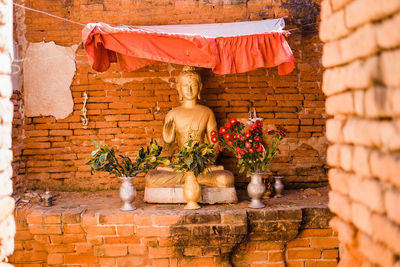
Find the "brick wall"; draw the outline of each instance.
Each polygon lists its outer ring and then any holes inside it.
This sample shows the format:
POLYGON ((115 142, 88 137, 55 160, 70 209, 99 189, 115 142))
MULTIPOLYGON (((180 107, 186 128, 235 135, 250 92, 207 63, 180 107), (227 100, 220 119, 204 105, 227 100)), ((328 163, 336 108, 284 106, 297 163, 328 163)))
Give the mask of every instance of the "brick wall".
MULTIPOLYGON (((288 76, 278 76, 276 69, 262 69, 243 74, 217 76, 207 69, 201 70, 205 86, 201 101, 215 112, 218 124, 222 126, 229 117, 247 118, 249 109, 257 108, 259 115, 265 118, 267 123, 285 126, 291 131, 288 139, 282 146, 282 155, 270 166, 274 171, 285 176, 288 187, 317 186, 327 183, 325 164, 326 140, 324 136, 325 126, 324 96, 321 90, 321 46, 317 33, 317 24, 319 20, 319 1, 306 0, 272 1, 121 1, 100 0, 96 1, 74 1, 26 0, 25 5, 84 23, 102 21, 115 25, 122 24, 150 25, 165 24, 231 22, 279 17, 290 14, 287 27, 295 30, 288 40, 297 60, 295 71, 288 76)), ((112 66, 107 72, 97 73, 90 68, 84 50, 80 46, 76 53, 77 70, 71 87, 74 103, 74 111, 69 117, 57 121, 52 117, 29 117, 24 120, 24 145, 22 149, 22 161, 19 176, 25 175, 27 184, 32 187, 72 190, 80 189, 91 190, 115 188, 119 182, 106 174, 89 175, 89 167, 84 164, 93 148, 90 138, 117 147, 118 151, 133 156, 139 147, 147 144, 152 136, 161 142, 161 131, 164 117, 170 109, 179 105, 174 79, 183 66, 160 63, 129 73, 121 73, 118 66, 112 66), (84 91, 89 93, 88 105, 89 129, 82 129, 80 118, 84 91)), ((81 26, 27 11, 24 18, 17 22, 26 29, 23 36, 29 42, 54 41, 59 45, 69 46, 80 42, 81 26)), ((221 163, 236 174, 235 162, 229 156, 221 155, 221 163)), ((245 177, 237 176, 235 184, 240 185, 247 182, 245 177)), ((143 187, 143 179, 135 179, 139 189, 143 187)))
POLYGON ((332 143, 327 152, 327 162, 332 168, 329 172, 329 180, 331 187, 329 208, 338 215, 332 221, 332 226, 338 230, 343 250, 340 266, 399 266, 400 246, 400 181, 399 177, 400 165, 399 153, 400 149, 400 90, 400 37, 399 33, 400 19, 400 2, 396 0, 377 1, 359 0, 324 0, 322 4, 320 37, 324 42, 323 65, 327 68, 324 73, 323 90, 327 96, 326 111, 333 117, 327 121, 327 137, 332 143))
POLYGON ((338 255, 338 240, 336 235, 328 225, 331 214, 327 208, 299 208, 258 210, 234 209, 204 210, 194 213, 171 208, 167 212, 164 208, 157 209, 153 207, 144 208, 128 213, 114 210, 90 210, 83 207, 65 208, 47 208, 36 207, 28 209, 18 209, 16 213, 18 230, 16 237, 16 251, 10 258, 11 262, 19 266, 26 266, 30 264, 54 266, 78 264, 89 264, 93 266, 151 266, 155 267, 232 266, 245 267, 266 266, 337 267, 338 255))
MULTIPOLYGON (((12 0, 2 0, 0 3, 0 87, 0 262, 2 262, 7 259, 7 256, 13 253, 14 247, 15 223, 13 214, 14 208, 14 199, 10 196, 13 191, 11 179, 12 173, 12 168, 11 133, 13 113, 13 106, 10 98, 12 94, 11 73, 11 65, 13 56, 12 27, 12 0)), ((2 266, 8 266, 10 265, 0 263, 2 266)))

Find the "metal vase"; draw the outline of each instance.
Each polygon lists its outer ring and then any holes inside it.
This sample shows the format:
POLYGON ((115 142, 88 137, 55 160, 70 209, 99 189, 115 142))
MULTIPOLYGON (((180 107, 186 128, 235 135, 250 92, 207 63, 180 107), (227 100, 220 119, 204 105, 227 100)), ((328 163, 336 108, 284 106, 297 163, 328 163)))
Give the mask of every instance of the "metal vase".
POLYGON ((282 182, 283 176, 274 176, 275 181, 274 188, 276 193, 276 197, 281 197, 283 196, 282 193, 284 189, 284 184, 282 182))
POLYGON ((256 209, 265 207, 265 204, 261 202, 261 197, 262 197, 264 193, 266 188, 262 180, 262 179, 264 172, 254 172, 256 173, 251 173, 251 182, 248 184, 247 189, 248 194, 251 200, 251 203, 247 206, 251 208, 256 208, 256 209))
POLYGON ((136 209, 136 207, 132 206, 131 203, 135 198, 136 196, 136 190, 134 186, 132 184, 132 179, 135 177, 119 177, 119 178, 122 182, 119 193, 120 197, 124 204, 123 205, 120 209, 120 210, 125 211, 131 211, 136 209))

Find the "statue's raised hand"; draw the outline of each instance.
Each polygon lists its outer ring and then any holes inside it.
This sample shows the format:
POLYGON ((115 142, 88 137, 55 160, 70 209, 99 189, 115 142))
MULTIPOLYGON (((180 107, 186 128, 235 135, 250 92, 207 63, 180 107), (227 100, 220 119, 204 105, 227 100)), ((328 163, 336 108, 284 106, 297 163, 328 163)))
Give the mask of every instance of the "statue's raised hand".
POLYGON ((169 144, 174 142, 175 136, 175 123, 173 118, 171 116, 169 119, 168 115, 164 124, 163 131, 163 138, 165 143, 169 144))

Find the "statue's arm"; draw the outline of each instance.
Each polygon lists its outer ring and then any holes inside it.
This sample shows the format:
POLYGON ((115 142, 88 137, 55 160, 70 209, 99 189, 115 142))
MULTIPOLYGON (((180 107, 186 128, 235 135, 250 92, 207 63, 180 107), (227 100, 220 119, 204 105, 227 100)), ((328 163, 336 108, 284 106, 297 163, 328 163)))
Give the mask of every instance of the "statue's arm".
POLYGON ((168 144, 172 144, 174 142, 175 138, 175 124, 173 115, 170 111, 166 116, 163 128, 163 137, 164 143, 168 144))
POLYGON ((210 144, 211 142, 211 131, 216 131, 217 133, 217 125, 215 117, 212 111, 210 109, 209 112, 209 118, 207 124, 207 140, 210 144))
MULTIPOLYGON (((208 143, 212 143, 211 140, 211 131, 216 131, 217 133, 217 125, 215 117, 212 111, 210 109, 209 113, 210 113, 208 122, 207 123, 207 135, 206 133, 208 143)), ((217 158, 219 153, 218 146, 218 142, 214 144, 214 149, 215 153, 214 160, 213 160, 215 164, 215 162, 217 158)))

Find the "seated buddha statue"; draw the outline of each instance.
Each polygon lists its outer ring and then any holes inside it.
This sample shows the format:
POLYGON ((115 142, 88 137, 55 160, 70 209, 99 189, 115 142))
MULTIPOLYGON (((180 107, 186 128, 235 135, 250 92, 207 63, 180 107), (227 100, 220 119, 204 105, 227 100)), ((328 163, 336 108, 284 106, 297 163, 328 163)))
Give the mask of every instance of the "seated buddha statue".
MULTIPOLYGON (((167 113, 163 127, 163 138, 165 145, 173 145, 177 143, 178 147, 181 147, 190 139, 203 143, 205 142, 210 143, 212 131, 217 131, 217 124, 213 113, 210 108, 203 105, 198 104, 197 101, 200 97, 200 93, 202 89, 202 85, 199 74, 195 72, 194 67, 185 66, 183 70, 177 78, 177 88, 182 105, 172 109, 167 113)), ((183 184, 184 180, 182 174, 173 170, 170 166, 164 166, 148 172, 145 177, 145 189, 150 188, 165 187, 183 184)), ((212 166, 209 172, 204 174, 200 174, 197 179, 199 184, 210 187, 227 188, 234 188, 234 177, 232 173, 224 169, 223 166, 212 166)), ((216 155, 218 150, 216 143, 215 147, 216 155)))

